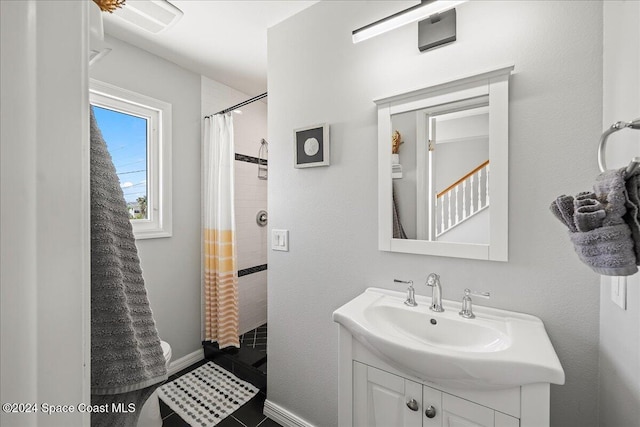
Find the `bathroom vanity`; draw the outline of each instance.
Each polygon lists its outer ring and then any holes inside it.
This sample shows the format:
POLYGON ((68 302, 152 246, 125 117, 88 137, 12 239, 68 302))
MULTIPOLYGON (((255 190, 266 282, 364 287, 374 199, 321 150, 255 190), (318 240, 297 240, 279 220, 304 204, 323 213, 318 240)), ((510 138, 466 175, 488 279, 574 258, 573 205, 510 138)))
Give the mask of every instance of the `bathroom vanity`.
POLYGON ((535 316, 478 306, 474 307, 476 318, 468 319, 459 316, 461 302, 443 301, 444 313, 430 311, 431 298, 416 296, 417 306, 413 307, 404 304, 406 297, 404 293, 374 288, 370 288, 335 311, 332 318, 339 324, 339 426, 378 426, 541 427, 549 425, 550 383, 564 384, 564 372, 540 320, 535 316))
MULTIPOLYGON (((379 361, 369 360, 374 366, 353 360, 353 394, 352 413, 353 425, 349 422, 339 425, 370 426, 472 426, 519 427, 520 409, 520 389, 513 389, 499 392, 471 393, 439 386, 413 378, 406 378, 406 374, 391 373, 375 366, 385 367, 379 361)), ((535 426, 546 425, 543 421, 536 417, 535 426)), ((535 408, 540 413, 544 406, 535 408)))

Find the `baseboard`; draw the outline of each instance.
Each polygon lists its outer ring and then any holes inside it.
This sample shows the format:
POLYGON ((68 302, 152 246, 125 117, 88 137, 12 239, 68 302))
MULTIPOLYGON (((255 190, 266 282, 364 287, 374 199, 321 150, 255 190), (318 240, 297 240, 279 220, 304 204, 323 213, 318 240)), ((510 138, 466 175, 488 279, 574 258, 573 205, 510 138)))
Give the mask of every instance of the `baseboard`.
POLYGON ((172 375, 190 366, 195 363, 200 361, 204 359, 204 353, 202 348, 169 363, 168 375, 172 375))
POLYGON ((266 399, 264 403, 264 407, 263 411, 264 415, 275 421, 285 427, 316 427, 311 424, 302 418, 282 407, 266 399))

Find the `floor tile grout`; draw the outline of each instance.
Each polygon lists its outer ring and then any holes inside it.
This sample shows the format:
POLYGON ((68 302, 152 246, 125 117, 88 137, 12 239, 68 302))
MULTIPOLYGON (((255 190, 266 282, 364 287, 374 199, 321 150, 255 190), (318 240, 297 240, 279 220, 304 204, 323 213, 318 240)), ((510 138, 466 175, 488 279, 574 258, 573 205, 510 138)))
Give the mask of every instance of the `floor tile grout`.
POLYGON ((247 425, 237 418, 231 414, 230 417, 234 419, 236 421, 241 424, 245 427, 249 427, 247 425))

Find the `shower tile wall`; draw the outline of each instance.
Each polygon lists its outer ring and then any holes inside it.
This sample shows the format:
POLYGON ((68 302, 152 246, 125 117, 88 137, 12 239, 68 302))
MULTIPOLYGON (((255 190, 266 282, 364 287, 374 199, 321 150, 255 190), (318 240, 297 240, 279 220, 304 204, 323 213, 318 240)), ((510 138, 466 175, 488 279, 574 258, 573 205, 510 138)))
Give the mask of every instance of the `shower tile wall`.
MULTIPOLYGON (((256 215, 258 211, 267 209, 267 181, 257 179, 258 164, 250 162, 251 158, 257 158, 262 137, 268 141, 267 130, 267 105, 260 100, 241 108, 242 114, 234 114, 234 136, 236 159, 234 163, 235 171, 235 203, 237 242, 237 258, 239 274, 238 282, 239 300, 239 331, 241 335, 267 322, 267 273, 265 267, 267 263, 267 227, 259 227, 256 222, 256 215)), ((211 114, 255 96, 257 94, 245 94, 202 76, 202 86, 201 99, 203 116, 211 114)))
MULTIPOLYGON (((256 328, 266 322, 267 292, 266 294, 267 270, 252 272, 254 267, 262 266, 267 264, 267 227, 260 227, 256 222, 256 215, 258 211, 267 209, 267 181, 257 179, 257 164, 235 160, 235 189, 238 269, 249 273, 238 277, 239 290, 240 334, 256 328)), ((259 145, 253 144, 253 149, 256 150, 259 145)), ((236 146, 236 152, 240 151, 240 147, 236 146)), ((252 154, 257 157, 257 152, 252 154)))

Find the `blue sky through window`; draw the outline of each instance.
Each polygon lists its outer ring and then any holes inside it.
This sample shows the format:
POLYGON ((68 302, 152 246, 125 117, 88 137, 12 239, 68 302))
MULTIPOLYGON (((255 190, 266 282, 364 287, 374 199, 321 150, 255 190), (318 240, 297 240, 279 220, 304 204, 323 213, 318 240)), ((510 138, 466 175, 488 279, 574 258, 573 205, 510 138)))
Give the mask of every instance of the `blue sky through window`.
POLYGON ((113 160, 127 204, 136 202, 137 198, 147 195, 147 120, 143 118, 97 106, 93 106, 95 117, 113 160))

